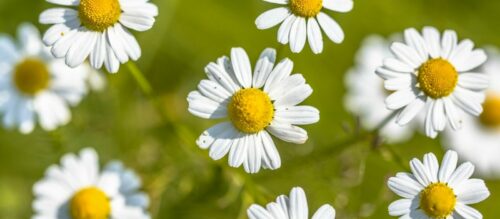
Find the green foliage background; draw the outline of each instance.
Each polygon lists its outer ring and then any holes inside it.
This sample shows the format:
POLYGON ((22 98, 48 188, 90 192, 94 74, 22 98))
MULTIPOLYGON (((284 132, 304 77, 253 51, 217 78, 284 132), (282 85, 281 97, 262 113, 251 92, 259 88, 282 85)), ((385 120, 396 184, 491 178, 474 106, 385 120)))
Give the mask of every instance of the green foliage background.
MULTIPOLYGON (((276 6, 259 0, 152 0, 159 6, 160 14, 153 29, 143 33, 135 33, 144 53, 137 64, 155 88, 152 97, 144 96, 124 64, 119 74, 107 75, 108 85, 103 92, 91 94, 77 107, 72 110, 73 118, 70 124, 50 133, 38 130, 30 135, 24 136, 14 131, 0 130, 0 219, 30 218, 31 214, 32 184, 43 176, 44 170, 67 152, 76 152, 83 147, 94 146, 100 155, 102 163, 115 159, 123 160, 127 166, 135 169, 143 178, 145 190, 150 194, 152 201, 151 211, 154 218, 175 218, 180 219, 219 218, 223 219, 246 218, 245 210, 248 205, 255 202, 262 204, 272 201, 278 194, 287 194, 293 186, 302 186, 308 195, 310 208, 315 210, 323 203, 332 203, 338 211, 338 218, 388 218, 387 205, 397 197, 388 191, 385 182, 388 177, 407 168, 407 161, 413 157, 420 157, 426 152, 433 151, 440 157, 443 153, 438 140, 431 140, 419 134, 409 142, 401 145, 384 145, 374 148, 371 142, 373 136, 355 135, 355 119, 343 109, 344 73, 353 63, 353 58, 363 38, 372 33, 388 36, 410 26, 420 28, 426 25, 455 29, 461 38, 472 38, 478 46, 499 45, 500 1, 483 0, 355 0, 354 10, 348 14, 330 13, 345 29, 346 39, 343 44, 337 45, 325 40, 325 51, 320 55, 313 55, 307 47, 301 54, 291 54, 288 48, 282 49, 276 41, 276 30, 257 31, 253 21, 259 14, 276 6), (290 57, 295 63, 295 72, 302 72, 315 91, 306 103, 321 109, 321 120, 318 124, 307 126, 310 138, 305 145, 292 145, 276 140, 284 165, 277 171, 263 171, 255 175, 247 175, 240 169, 227 168, 226 160, 215 162, 208 158, 208 153, 198 148, 194 143, 197 135, 216 122, 197 118, 187 113, 186 95, 205 77, 203 69, 207 63, 227 54, 233 46, 244 46, 253 61, 264 48, 273 47, 281 50, 280 57, 290 57)), ((36 24, 44 31, 49 27, 37 23, 39 12, 54 6, 42 0, 0 0, 0 32, 14 34, 19 23, 28 21, 36 24)), ((500 182, 487 181, 493 196, 477 206, 487 218, 496 218, 500 213, 500 182)))

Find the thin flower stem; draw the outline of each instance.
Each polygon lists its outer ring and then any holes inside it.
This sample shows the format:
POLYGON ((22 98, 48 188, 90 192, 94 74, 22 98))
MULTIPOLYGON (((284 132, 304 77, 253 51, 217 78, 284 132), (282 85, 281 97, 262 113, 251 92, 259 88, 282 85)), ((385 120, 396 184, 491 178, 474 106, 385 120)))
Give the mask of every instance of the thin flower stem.
POLYGON ((126 64, 127 66, 129 71, 132 75, 140 87, 143 92, 147 95, 151 95, 153 90, 149 82, 145 77, 143 73, 142 73, 135 63, 131 61, 130 61, 126 64))

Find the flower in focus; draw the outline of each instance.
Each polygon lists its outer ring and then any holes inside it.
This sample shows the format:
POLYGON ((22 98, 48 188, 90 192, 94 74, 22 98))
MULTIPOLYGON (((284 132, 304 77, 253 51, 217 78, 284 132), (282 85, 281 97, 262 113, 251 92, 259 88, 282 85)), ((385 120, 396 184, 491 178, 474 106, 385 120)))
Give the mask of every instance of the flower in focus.
POLYGON ((56 1, 52 0, 46 1, 64 6, 69 6, 74 8, 65 8, 61 7, 57 8, 49 9, 41 13, 39 20, 41 24, 54 24, 44 33, 43 41, 47 46, 51 46, 51 51, 54 56, 58 58, 65 58, 66 64, 71 67, 75 67, 83 63, 88 56, 92 67, 99 69, 104 65, 109 72, 116 73, 119 69, 121 63, 126 63, 130 59, 135 61, 139 59, 141 55, 141 49, 135 38, 127 29, 128 28, 138 31, 145 31, 150 29, 153 25, 158 14, 158 8, 147 0, 60 0, 56 1))
POLYGON ((61 165, 54 165, 48 168, 44 178, 35 184, 33 190, 36 197, 33 206, 35 213, 34 218, 63 219, 103 219, 107 218, 114 219, 132 218, 137 219, 149 219, 150 217, 146 210, 149 204, 149 200, 147 195, 139 191, 141 184, 140 179, 130 170, 124 168, 120 162, 112 162, 102 171, 99 170, 99 163, 98 156, 93 149, 88 148, 82 150, 78 156, 74 154, 66 154, 61 160, 61 165))
MULTIPOLYGON (((281 195, 275 200, 277 201, 267 204, 266 208, 256 204, 251 205, 248 209, 247 213, 250 219, 308 219, 308 206, 307 199, 305 193, 303 189, 299 187, 296 187, 291 190, 289 198, 285 195, 281 195)), ((313 216, 312 219, 335 219, 335 209, 331 205, 325 204, 319 208, 313 216)))
POLYGON ((32 24, 21 24, 18 30, 19 43, 15 43, 10 37, 0 35, 0 112, 3 117, 3 124, 7 129, 16 127, 23 133, 31 133, 34 129, 37 120, 43 129, 48 131, 53 130, 59 126, 67 124, 72 117, 68 107, 77 105, 88 91, 87 80, 90 75, 99 74, 87 65, 82 65, 76 68, 70 68, 66 66, 63 60, 53 58, 48 48, 43 45, 38 31, 32 24))
POLYGON ((307 98, 313 91, 301 74, 292 74, 293 65, 292 61, 286 58, 275 66, 276 53, 275 49, 267 49, 263 51, 252 74, 251 65, 247 53, 241 48, 232 48, 231 53, 231 58, 222 57, 206 66, 205 70, 209 79, 200 81, 197 91, 193 91, 188 95, 189 111, 193 114, 202 118, 210 119, 229 118, 229 122, 223 122, 208 129, 197 139, 197 144, 204 149, 210 149, 209 156, 215 160, 219 160, 229 153, 229 166, 238 167, 243 164, 245 170, 250 173, 257 173, 261 167, 275 169, 281 167, 281 160, 278 152, 269 133, 285 141, 300 144, 304 143, 308 138, 307 131, 295 125, 303 125, 315 123, 319 120, 319 112, 316 108, 309 106, 296 106, 307 98))
MULTIPOLYGON (((360 118, 361 125, 368 130, 373 130, 391 116, 394 111, 387 109, 384 102, 385 98, 390 95, 389 91, 384 88, 382 79, 373 73, 381 65, 384 58, 391 56, 388 41, 382 37, 377 35, 373 35, 366 38, 357 54, 355 61, 355 66, 348 71, 345 77, 345 83, 347 88, 347 92, 345 98, 345 107, 360 118)), ((379 134, 390 143, 395 143, 402 142, 409 139, 412 135, 415 127, 411 125, 405 126, 401 126, 396 123, 393 116, 389 122, 379 130, 379 134)))
POLYGON ((463 122, 464 126, 461 130, 446 130, 443 140, 444 146, 455 150, 466 159, 472 162, 476 166, 478 171, 483 177, 494 178, 500 177, 500 161, 497 156, 500 152, 500 62, 500 53, 495 50, 488 50, 489 59, 485 64, 483 70, 490 78, 490 85, 486 93, 486 99, 482 106, 484 110, 479 117, 464 116, 463 122))
POLYGON ((457 167, 458 154, 453 151, 447 151, 440 166, 435 155, 431 153, 424 155, 423 163, 415 157, 410 163, 412 173, 398 173, 395 177, 391 177, 388 181, 389 188, 395 193, 403 198, 392 203, 389 207, 389 215, 404 218, 434 219, 451 218, 471 218, 478 219, 483 217, 479 211, 467 205, 477 203, 482 201, 489 197, 490 193, 482 179, 470 178, 474 171, 474 166, 469 162, 464 163, 457 167))
POLYGON ((442 36, 434 27, 424 27, 422 35, 412 28, 405 30, 404 35, 405 43, 395 42, 391 46, 391 50, 396 57, 391 57, 384 59, 383 66, 377 69, 377 74, 384 79, 384 87, 394 93, 387 97, 385 102, 388 109, 397 111, 396 122, 401 125, 405 125, 412 121, 420 112, 425 111, 425 134, 434 139, 445 127, 448 122, 454 130, 460 129, 462 125, 462 111, 478 117, 482 111, 482 103, 485 97, 484 91, 488 86, 488 78, 486 74, 472 72, 486 61, 487 57, 484 51, 480 49, 474 49, 473 41, 466 39, 458 43, 456 32, 447 29, 442 36))
POLYGON ((338 12, 348 12, 353 9, 353 0, 263 0, 265 1, 281 5, 282 6, 265 12, 258 17, 255 22, 258 29, 266 29, 271 28, 281 23, 278 33, 278 42, 285 45, 290 43, 290 48, 292 52, 297 53, 301 52, 304 47, 307 39, 313 53, 318 54, 323 51, 323 42, 322 29, 329 39, 336 43, 341 43, 344 39, 344 33, 339 24, 328 15, 321 10, 324 8, 338 12))

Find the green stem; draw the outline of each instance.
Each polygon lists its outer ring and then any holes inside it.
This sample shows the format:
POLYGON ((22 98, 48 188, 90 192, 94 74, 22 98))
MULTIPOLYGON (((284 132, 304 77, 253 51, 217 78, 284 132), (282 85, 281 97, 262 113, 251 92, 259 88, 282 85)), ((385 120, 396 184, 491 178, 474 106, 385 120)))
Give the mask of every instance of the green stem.
POLYGON ((143 74, 134 62, 130 61, 126 64, 127 66, 129 71, 132 75, 140 87, 143 92, 147 95, 151 95, 153 90, 150 84, 143 74))

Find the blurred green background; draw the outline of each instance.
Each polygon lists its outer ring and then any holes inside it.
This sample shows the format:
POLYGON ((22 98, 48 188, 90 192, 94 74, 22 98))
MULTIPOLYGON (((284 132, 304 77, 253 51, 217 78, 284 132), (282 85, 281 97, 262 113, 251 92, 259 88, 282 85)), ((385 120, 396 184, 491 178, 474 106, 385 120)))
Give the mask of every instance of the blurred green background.
MULTIPOLYGON (((143 33, 135 33, 143 50, 143 55, 137 64, 154 86, 154 95, 150 97, 144 96, 124 64, 119 74, 107 75, 108 85, 104 91, 90 94, 80 105, 72 110, 73 118, 70 124, 50 133, 38 130, 32 134, 24 136, 14 131, 0 130, 0 219, 22 219, 31 217, 32 185, 42 177, 46 168, 59 160, 64 153, 77 151, 83 147, 95 147, 104 163, 113 159, 120 159, 140 174, 144 182, 144 188, 152 198, 151 213, 154 218, 198 219, 203 218, 219 218, 223 219, 246 218, 246 207, 253 202, 263 204, 273 201, 279 194, 287 194, 293 186, 302 186, 308 195, 311 212, 324 203, 331 203, 337 210, 338 218, 390 218, 387 213, 387 205, 397 198, 386 188, 386 179, 405 168, 409 159, 431 151, 440 157, 443 153, 438 140, 432 140, 419 134, 407 143, 399 145, 384 145, 374 148, 369 138, 351 141, 356 120, 343 109, 344 73, 353 63, 353 58, 363 38, 372 33, 388 36, 409 27, 421 28, 425 25, 455 29, 461 38, 472 38, 478 46, 499 45, 500 1, 480 0, 355 0, 354 10, 348 14, 330 13, 342 26, 347 36, 343 44, 337 45, 325 40, 325 51, 320 55, 313 55, 307 47, 301 54, 291 54, 288 48, 281 50, 280 57, 290 57, 295 63, 294 72, 302 72, 315 91, 306 103, 321 109, 321 120, 318 124, 307 126, 310 138, 305 145, 293 145, 275 141, 282 158, 282 167, 275 171, 264 170, 255 175, 247 175, 240 169, 227 168, 226 159, 214 163, 208 156, 208 152, 197 148, 194 142, 198 134, 216 122, 196 118, 187 112, 186 96, 205 76, 203 69, 206 64, 229 52, 231 47, 240 46, 245 47, 253 62, 265 47, 281 48, 276 41, 276 30, 257 31, 253 21, 259 14, 276 6, 259 0, 152 0, 159 6, 160 14, 153 29, 143 33)), ((14 34, 19 23, 28 21, 36 24, 44 31, 49 27, 37 24, 39 13, 43 10, 54 6, 42 0, 0 0, 0 32, 14 34)), ((488 219, 500 215, 500 182, 487 181, 493 196, 476 206, 488 219)))

